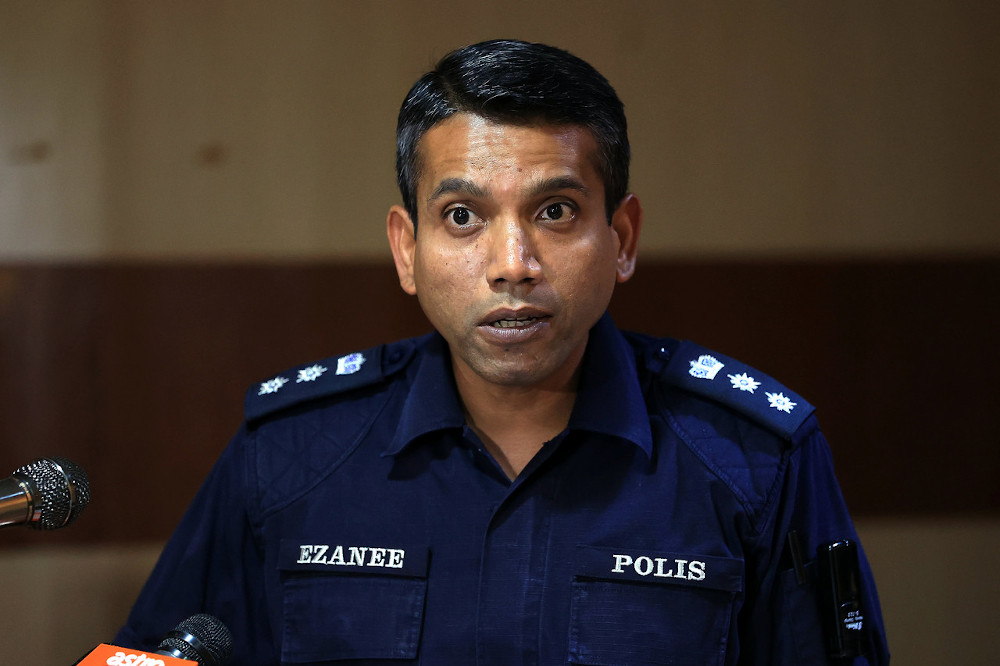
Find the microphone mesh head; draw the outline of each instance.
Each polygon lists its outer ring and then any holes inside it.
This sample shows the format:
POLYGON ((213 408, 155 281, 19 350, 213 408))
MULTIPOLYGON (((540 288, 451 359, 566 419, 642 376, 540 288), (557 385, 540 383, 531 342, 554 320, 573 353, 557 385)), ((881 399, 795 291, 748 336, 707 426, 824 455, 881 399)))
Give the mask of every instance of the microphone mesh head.
POLYGON ((71 460, 56 457, 37 459, 15 470, 14 475, 25 478, 31 482, 35 508, 39 513, 39 520, 28 523, 30 528, 42 530, 49 530, 63 527, 75 520, 87 505, 90 499, 89 481, 83 469, 71 460))
POLYGON ((196 614, 178 624, 173 633, 189 634, 201 642, 203 650, 199 650, 181 637, 169 636, 158 645, 158 650, 175 651, 181 654, 183 658, 197 662, 203 666, 221 666, 229 661, 233 652, 233 641, 230 631, 218 618, 208 614, 196 614))

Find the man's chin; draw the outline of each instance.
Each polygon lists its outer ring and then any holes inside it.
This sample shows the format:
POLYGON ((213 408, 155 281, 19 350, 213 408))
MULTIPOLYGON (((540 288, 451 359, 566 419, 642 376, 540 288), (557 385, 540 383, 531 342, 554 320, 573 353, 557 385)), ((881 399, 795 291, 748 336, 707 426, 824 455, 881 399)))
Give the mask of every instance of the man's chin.
POLYGON ((473 366, 474 372, 484 381, 494 386, 512 388, 525 388, 542 387, 552 379, 556 369, 548 366, 551 364, 541 362, 537 359, 518 358, 520 359, 509 359, 499 362, 480 364, 479 367, 473 366))

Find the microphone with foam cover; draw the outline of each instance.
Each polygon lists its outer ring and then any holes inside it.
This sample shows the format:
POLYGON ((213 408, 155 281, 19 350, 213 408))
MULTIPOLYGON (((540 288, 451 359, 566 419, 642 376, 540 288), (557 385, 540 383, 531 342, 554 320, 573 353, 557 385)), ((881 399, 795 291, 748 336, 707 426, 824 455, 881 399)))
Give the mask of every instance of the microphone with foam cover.
POLYGON ((54 457, 37 459, 17 469, 10 477, 0 480, 0 527, 26 525, 32 529, 49 530, 61 528, 73 522, 88 504, 90 499, 90 488, 86 473, 79 465, 65 458, 54 457))

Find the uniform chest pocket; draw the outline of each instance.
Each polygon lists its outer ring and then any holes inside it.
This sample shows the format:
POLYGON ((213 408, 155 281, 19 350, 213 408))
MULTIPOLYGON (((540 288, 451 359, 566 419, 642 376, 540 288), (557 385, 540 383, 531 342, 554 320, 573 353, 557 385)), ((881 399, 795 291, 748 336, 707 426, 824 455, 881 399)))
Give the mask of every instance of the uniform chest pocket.
POLYGON ((282 663, 299 664, 337 662, 373 664, 384 661, 416 659, 420 641, 427 584, 426 578, 428 558, 428 548, 394 548, 349 546, 333 544, 283 544, 280 567, 282 571, 283 617, 281 644, 282 663))
POLYGON ((642 552, 631 549, 615 549, 580 546, 578 552, 577 573, 572 584, 569 653, 570 663, 610 666, 668 663, 677 666, 711 666, 723 663, 735 601, 743 586, 743 561, 736 559, 701 556, 694 554, 642 552))

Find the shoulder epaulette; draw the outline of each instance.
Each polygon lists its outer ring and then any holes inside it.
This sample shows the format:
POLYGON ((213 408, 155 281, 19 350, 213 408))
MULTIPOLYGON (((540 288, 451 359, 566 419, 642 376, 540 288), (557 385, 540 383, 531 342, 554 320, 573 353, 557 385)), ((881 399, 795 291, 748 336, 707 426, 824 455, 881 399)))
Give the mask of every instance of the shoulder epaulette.
POLYGON ((665 380, 672 385, 718 402, 740 413, 761 425, 789 439, 813 412, 815 408, 800 396, 763 373, 738 361, 700 346, 689 341, 683 341, 675 350, 663 372, 665 380))
POLYGON ((362 351, 294 367, 269 379, 254 385, 247 392, 245 398, 245 417, 247 421, 253 421, 287 408, 301 403, 374 385, 403 366, 412 354, 416 343, 411 339, 385 345, 381 345, 362 351))

